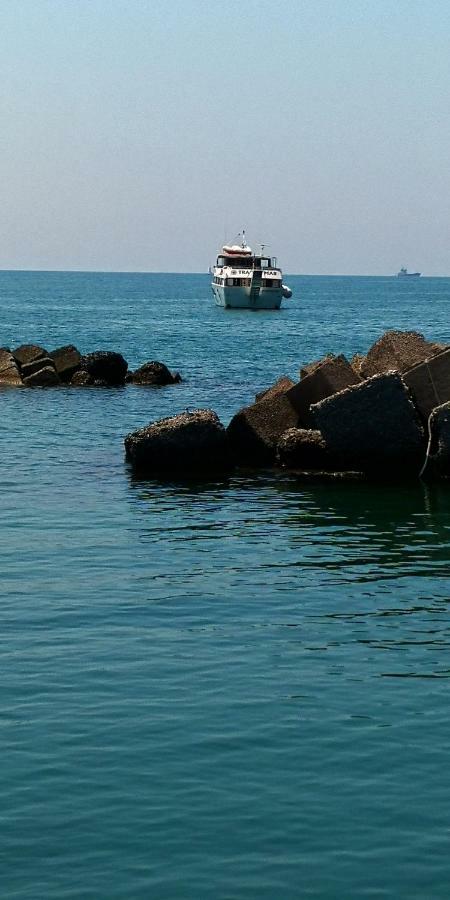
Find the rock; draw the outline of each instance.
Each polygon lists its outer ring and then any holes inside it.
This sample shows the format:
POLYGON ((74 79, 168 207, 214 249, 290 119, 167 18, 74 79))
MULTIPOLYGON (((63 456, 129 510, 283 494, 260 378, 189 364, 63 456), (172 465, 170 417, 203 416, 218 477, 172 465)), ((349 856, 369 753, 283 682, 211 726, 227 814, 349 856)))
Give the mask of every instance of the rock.
POLYGON ((320 431, 309 429, 291 428, 280 437, 277 446, 277 461, 284 467, 301 470, 315 469, 320 470, 326 470, 332 467, 332 462, 325 442, 320 431))
POLYGON ((4 349, 0 349, 0 385, 17 386, 22 386, 23 382, 16 362, 10 351, 4 349))
POLYGON ((428 424, 429 440, 425 463, 421 473, 422 477, 428 480, 450 477, 450 401, 435 408, 430 415, 428 424))
POLYGON ((306 426, 310 424, 309 414, 310 406, 354 384, 359 383, 361 379, 355 372, 346 358, 342 355, 340 356, 327 358, 317 366, 312 371, 286 392, 286 397, 297 412, 300 424, 306 426))
POLYGON ((46 366, 41 369, 29 375, 23 379, 23 385, 30 387, 42 387, 55 386, 60 384, 60 380, 53 366, 46 366))
POLYGON ((181 382, 181 377, 179 374, 173 375, 164 364, 156 361, 151 361, 144 364, 139 368, 133 372, 128 373, 126 379, 127 383, 132 383, 140 385, 145 385, 164 386, 181 382))
POLYGON ((308 363, 301 367, 299 374, 301 379, 306 377, 313 372, 320 366, 325 362, 335 359, 335 354, 325 354, 327 355, 319 360, 308 363))
POLYGON ((298 425, 298 414, 287 398, 287 392, 267 397, 238 411, 231 420, 227 428, 227 433, 229 441, 236 459, 240 464, 256 466, 275 463, 276 451, 278 440, 285 431, 298 425))
POLYGON ((127 362, 121 354, 110 351, 95 351, 82 357, 80 361, 80 369, 86 370, 93 379, 99 381, 104 382, 109 386, 118 386, 124 384, 128 366, 127 362))
POLYGON ((268 399, 281 393, 285 393, 287 389, 294 386, 294 382, 287 376, 282 376, 270 387, 256 394, 255 400, 258 402, 263 399, 268 399))
POLYGON ((315 425, 321 432, 330 453, 340 460, 342 468, 366 472, 373 477, 395 478, 418 475, 422 467, 425 453, 425 440, 424 431, 406 385, 397 371, 375 376, 311 407, 311 415, 315 425))
POLYGON ((70 384, 76 386, 89 386, 94 384, 94 378, 84 369, 80 369, 74 373, 70 380, 70 384))
POLYGON ((51 358, 47 357, 43 357, 28 363, 24 363, 21 368, 21 372, 23 379, 39 371, 44 368, 49 367, 55 370, 54 362, 51 358))
POLYGON ((365 356, 361 354, 355 354, 350 361, 350 364, 357 375, 361 378, 363 377, 361 373, 361 368, 365 360, 365 356))
POLYGON ((48 357, 47 351, 43 348, 37 345, 28 345, 26 344, 12 350, 12 354, 20 368, 24 365, 35 361, 35 360, 48 357))
POLYGON ((403 377, 405 382, 409 388, 415 404, 423 420, 427 422, 433 409, 450 401, 450 348, 434 356, 427 361, 407 371, 403 377))
POLYGON ((368 378, 374 375, 394 370, 402 373, 436 354, 438 345, 425 339, 422 334, 412 331, 397 331, 393 330, 385 333, 370 349, 360 365, 360 373, 363 378, 368 378))
POLYGON ((126 436, 125 441, 126 456, 135 470, 142 473, 151 474, 165 473, 181 475, 191 474, 206 475, 218 474, 229 471, 233 465, 233 460, 225 430, 215 413, 207 409, 200 409, 160 420, 126 436))
POLYGON ((80 367, 81 355, 74 345, 68 345, 54 350, 49 353, 49 356, 53 361, 56 370, 62 382, 70 382, 72 377, 80 367))

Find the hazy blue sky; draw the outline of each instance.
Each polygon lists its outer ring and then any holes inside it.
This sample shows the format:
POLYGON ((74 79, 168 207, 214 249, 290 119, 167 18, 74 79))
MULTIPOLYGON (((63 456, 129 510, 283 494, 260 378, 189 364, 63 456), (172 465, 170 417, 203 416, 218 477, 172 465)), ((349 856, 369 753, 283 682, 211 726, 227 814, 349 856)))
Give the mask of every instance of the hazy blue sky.
POLYGON ((0 173, 0 268, 206 271, 225 235, 230 239, 245 225, 250 242, 266 241, 287 272, 390 274, 403 265, 431 274, 450 274, 450 4, 443 0, 175 0, 0 0, 0 173))

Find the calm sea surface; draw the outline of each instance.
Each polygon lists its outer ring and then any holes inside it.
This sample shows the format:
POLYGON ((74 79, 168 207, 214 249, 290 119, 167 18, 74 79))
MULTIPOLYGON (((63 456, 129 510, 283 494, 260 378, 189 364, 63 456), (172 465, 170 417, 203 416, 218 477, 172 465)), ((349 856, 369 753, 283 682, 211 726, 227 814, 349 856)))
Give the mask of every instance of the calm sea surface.
POLYGON ((233 413, 283 373, 295 377, 301 364, 329 352, 362 353, 386 328, 414 328, 435 339, 450 342, 450 279, 285 277, 295 293, 279 312, 226 311, 213 306, 207 275, 43 273, 0 272, 0 345, 40 342, 47 348, 74 342, 82 352, 108 348, 122 352, 132 367, 156 358, 184 376, 182 385, 165 388, 3 390, 1 394, 0 565, 0 896, 17 900, 295 900, 302 898, 448 900, 450 893, 450 488, 301 485, 288 474, 239 473, 222 482, 189 485, 134 480, 124 460, 123 437, 129 431, 161 417, 197 407, 213 407, 226 425, 233 413))

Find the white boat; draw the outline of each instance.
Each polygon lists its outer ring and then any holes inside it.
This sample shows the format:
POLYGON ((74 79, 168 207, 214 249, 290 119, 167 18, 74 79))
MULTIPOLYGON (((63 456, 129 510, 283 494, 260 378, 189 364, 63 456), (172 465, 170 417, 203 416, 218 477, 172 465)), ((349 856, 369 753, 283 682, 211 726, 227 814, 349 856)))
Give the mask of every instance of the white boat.
POLYGON ((264 244, 259 254, 253 252, 246 242, 245 232, 242 232, 240 244, 224 245, 216 260, 216 264, 211 268, 212 280, 211 285, 216 304, 223 307, 231 308, 260 310, 267 309, 279 309, 283 298, 292 297, 292 292, 287 286, 282 284, 282 271, 277 265, 276 258, 264 254, 264 244))

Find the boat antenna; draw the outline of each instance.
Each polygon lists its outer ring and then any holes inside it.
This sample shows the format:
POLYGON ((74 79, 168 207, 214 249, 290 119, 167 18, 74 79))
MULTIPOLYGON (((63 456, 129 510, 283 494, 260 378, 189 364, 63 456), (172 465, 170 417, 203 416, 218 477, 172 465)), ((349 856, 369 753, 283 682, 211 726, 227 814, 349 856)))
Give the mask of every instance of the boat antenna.
POLYGON ((242 232, 242 242, 241 246, 243 250, 246 246, 245 229, 243 229, 242 232))

